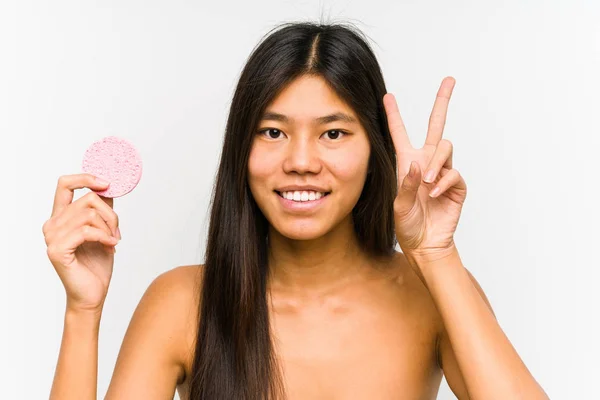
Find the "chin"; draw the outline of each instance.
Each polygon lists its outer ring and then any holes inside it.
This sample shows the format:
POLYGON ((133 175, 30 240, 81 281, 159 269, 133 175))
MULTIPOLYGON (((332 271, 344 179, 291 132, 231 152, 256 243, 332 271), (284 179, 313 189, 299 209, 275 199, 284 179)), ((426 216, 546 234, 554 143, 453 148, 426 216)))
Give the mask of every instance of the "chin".
POLYGON ((312 240, 317 239, 325 235, 327 231, 323 225, 312 221, 302 222, 298 221, 280 224, 272 224, 272 229, 278 232, 283 237, 294 240, 312 240))

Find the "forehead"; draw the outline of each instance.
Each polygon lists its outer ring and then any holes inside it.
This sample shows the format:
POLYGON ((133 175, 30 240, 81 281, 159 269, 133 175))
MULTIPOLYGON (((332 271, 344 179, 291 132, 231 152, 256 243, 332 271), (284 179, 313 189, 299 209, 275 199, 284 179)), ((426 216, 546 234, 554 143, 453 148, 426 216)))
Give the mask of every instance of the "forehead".
POLYGON ((261 120, 273 120, 292 123, 301 120, 310 120, 319 123, 325 123, 339 121, 351 124, 358 123, 358 117, 350 107, 333 91, 322 77, 316 76, 301 76, 285 87, 272 101, 261 116, 261 120))

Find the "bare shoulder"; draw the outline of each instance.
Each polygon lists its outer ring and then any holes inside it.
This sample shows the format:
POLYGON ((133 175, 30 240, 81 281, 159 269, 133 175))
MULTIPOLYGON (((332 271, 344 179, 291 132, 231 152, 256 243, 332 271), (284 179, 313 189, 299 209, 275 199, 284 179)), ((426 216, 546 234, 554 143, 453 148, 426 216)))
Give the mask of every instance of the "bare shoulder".
POLYGON ((153 280, 147 288, 134 312, 122 343, 106 398, 144 398, 148 399, 172 397, 178 384, 184 380, 187 362, 190 356, 193 334, 197 320, 197 310, 202 270, 200 265, 177 266, 162 273, 153 280))
POLYGON ((412 300, 416 302, 420 306, 430 308, 435 306, 428 290, 415 271, 411 267, 407 258, 402 252, 396 252, 394 259, 394 269, 396 276, 396 283, 405 290, 409 292, 412 297, 412 300))
POLYGON ((144 296, 148 297, 148 307, 154 307, 157 311, 161 310, 165 311, 162 317, 166 319, 164 322, 174 324, 182 329, 181 332, 187 332, 190 324, 194 327, 197 320, 198 304, 203 272, 202 265, 183 265, 164 272, 155 278, 148 288, 144 296))
MULTIPOLYGON (((428 289, 411 266, 405 255, 401 252, 397 252, 394 264, 396 272, 396 285, 401 292, 405 302, 409 304, 412 312, 416 313, 419 317, 422 323, 422 327, 426 326, 428 331, 434 336, 434 342, 436 348, 438 343, 440 334, 443 330, 443 324, 441 316, 428 289)), ((435 347, 433 351, 438 351, 435 347)))
POLYGON ((443 331, 443 324, 441 316, 428 289, 411 266, 406 256, 402 253, 398 251, 396 264, 399 271, 401 271, 401 278, 400 280, 405 288, 411 293, 411 300, 415 302, 416 305, 431 321, 432 326, 438 335, 443 331))
POLYGON ((161 289, 168 291, 169 294, 175 297, 175 300, 183 301, 185 305, 191 298, 196 298, 199 293, 203 270, 202 265, 183 265, 164 272, 155 278, 155 280, 151 283, 161 289))
MULTIPOLYGON (((170 296, 173 303, 171 308, 173 312, 167 317, 171 319, 170 322, 180 327, 178 334, 178 341, 177 358, 184 371, 188 370, 192 360, 198 323, 198 310, 200 297, 200 293, 204 270, 202 265, 185 265, 177 267, 165 272, 157 277, 153 283, 160 287, 170 296)), ((180 383, 185 377, 185 372, 184 374, 178 382, 180 383)))
POLYGON ((401 318, 407 319, 411 319, 419 329, 425 329, 432 334, 439 330, 439 317, 437 309, 429 291, 409 263, 407 257, 401 252, 396 251, 391 257, 383 259, 377 263, 377 276, 383 277, 383 281, 387 282, 386 287, 390 288, 395 300, 392 302, 401 314, 401 318))

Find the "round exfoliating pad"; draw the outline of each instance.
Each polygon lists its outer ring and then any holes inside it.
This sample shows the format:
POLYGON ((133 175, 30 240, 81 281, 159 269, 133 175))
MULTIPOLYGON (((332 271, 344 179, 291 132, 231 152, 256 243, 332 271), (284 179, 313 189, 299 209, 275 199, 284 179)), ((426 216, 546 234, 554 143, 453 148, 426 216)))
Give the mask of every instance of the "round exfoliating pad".
POLYGON ((115 198, 120 197, 132 191, 137 185, 141 178, 142 172, 142 163, 140 154, 130 142, 124 139, 113 136, 108 136, 92 144, 86 151, 83 160, 82 166, 83 172, 88 173, 107 181, 111 183, 106 190, 98 191, 94 191, 99 195, 109 198, 115 198))

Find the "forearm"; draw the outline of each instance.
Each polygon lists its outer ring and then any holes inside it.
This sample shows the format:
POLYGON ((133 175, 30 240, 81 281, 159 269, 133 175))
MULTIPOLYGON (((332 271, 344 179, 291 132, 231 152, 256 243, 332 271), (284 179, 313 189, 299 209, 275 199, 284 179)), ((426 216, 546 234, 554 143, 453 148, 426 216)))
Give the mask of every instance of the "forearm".
POLYGON ((50 395, 50 400, 63 400, 67 399, 88 400, 97 399, 97 379, 98 339, 101 313, 85 313, 73 311, 68 308, 65 313, 63 336, 53 383, 50 395))
POLYGON ((547 399, 547 395, 535 380, 504 333, 490 309, 481 296, 464 267, 457 250, 455 249, 443 258, 410 258, 410 262, 418 265, 436 306, 440 313, 467 389, 472 399, 506 399, 510 398, 547 399))

